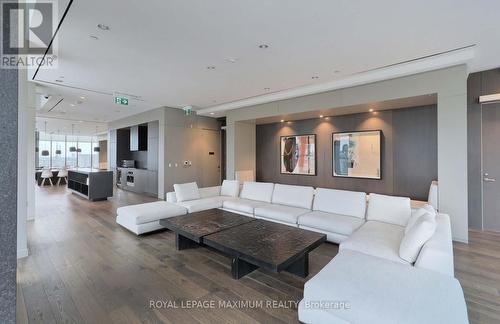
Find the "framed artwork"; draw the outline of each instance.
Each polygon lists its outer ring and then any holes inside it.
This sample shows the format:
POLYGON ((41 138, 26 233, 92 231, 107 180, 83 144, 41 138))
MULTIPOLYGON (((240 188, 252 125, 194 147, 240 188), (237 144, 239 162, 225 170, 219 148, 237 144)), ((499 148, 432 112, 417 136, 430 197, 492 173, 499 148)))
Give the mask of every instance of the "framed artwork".
POLYGON ((332 133, 333 159, 333 177, 363 178, 374 179, 381 179, 381 137, 382 133, 379 129, 374 131, 363 131, 336 133, 332 133))
POLYGON ((316 135, 313 134, 309 135, 302 135, 280 136, 280 168, 281 174, 310 175, 316 175, 316 135))

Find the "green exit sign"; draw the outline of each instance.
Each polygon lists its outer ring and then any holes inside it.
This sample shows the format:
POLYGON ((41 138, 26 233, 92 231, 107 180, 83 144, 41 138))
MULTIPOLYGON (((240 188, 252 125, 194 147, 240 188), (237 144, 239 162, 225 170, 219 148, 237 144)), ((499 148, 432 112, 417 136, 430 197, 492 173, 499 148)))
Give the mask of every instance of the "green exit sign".
POLYGON ((129 103, 129 99, 125 97, 115 97, 115 103, 121 105, 128 105, 129 103))

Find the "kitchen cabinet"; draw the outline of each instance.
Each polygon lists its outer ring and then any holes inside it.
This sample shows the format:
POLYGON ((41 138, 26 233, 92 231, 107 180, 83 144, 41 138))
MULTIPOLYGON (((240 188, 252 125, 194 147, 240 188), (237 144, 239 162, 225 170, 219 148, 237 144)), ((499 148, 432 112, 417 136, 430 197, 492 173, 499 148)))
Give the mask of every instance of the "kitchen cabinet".
POLYGON ((130 127, 130 151, 146 151, 147 149, 148 137, 148 127, 146 126, 141 125, 138 125, 130 127))

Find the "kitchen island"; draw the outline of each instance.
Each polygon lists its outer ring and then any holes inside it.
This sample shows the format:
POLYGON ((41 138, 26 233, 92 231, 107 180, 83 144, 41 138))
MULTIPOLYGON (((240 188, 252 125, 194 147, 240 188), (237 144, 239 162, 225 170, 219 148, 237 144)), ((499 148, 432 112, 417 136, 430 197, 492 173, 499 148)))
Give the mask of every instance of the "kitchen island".
POLYGON ((68 170, 68 187, 72 192, 92 201, 103 200, 113 196, 113 171, 88 168, 78 168, 74 169, 68 170))

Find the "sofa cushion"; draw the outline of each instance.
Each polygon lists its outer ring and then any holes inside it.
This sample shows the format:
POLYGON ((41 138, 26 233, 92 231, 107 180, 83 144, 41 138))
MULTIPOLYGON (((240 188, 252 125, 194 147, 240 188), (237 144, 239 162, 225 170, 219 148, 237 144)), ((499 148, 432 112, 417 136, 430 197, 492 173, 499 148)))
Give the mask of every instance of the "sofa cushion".
POLYGON ((254 213, 254 208, 259 207, 257 206, 267 205, 267 203, 260 201, 245 199, 240 199, 229 200, 225 200, 223 203, 223 208, 226 209, 253 215, 254 213))
POLYGON ((221 189, 220 195, 224 196, 237 197, 238 197, 240 188, 240 182, 237 180, 224 180, 222 184, 221 189))
POLYGON ((311 207, 314 195, 314 187, 274 184, 274 190, 272 196, 272 203, 301 208, 311 209, 311 207))
POLYGON ((183 215, 187 213, 187 209, 183 207, 163 201, 154 202, 148 203, 121 207, 117 209, 117 214, 126 222, 130 224, 136 224, 136 225, 150 222, 155 221, 166 218, 183 215))
POLYGON ((352 250, 364 253, 370 255, 382 258, 407 264, 410 263, 400 258, 399 253, 400 244, 404 234, 404 227, 397 225, 375 221, 368 221, 358 229, 346 240, 340 244, 339 250, 352 250))
POLYGON ((189 213, 192 213, 205 210, 217 208, 221 208, 223 204, 223 200, 221 196, 217 196, 215 197, 203 198, 199 199, 180 202, 176 204, 179 205, 187 209, 189 213))
POLYGON ((375 194, 371 194, 370 193, 366 220, 374 220, 402 226, 406 226, 411 214, 411 203, 410 198, 404 197, 399 197, 375 194))
POLYGON ((438 214, 436 217, 436 229, 434 234, 424 245, 421 250, 415 263, 415 267, 423 268, 439 272, 454 277, 453 249, 450 219, 448 215, 444 214, 438 214))
POLYGON ((281 222, 292 224, 297 224, 297 220, 299 216, 311 211, 309 209, 293 207, 289 206, 274 204, 270 204, 265 206, 259 206, 255 208, 254 213, 256 217, 269 219, 281 222))
POLYGON ((427 204, 422 207, 417 209, 412 209, 411 215, 405 228, 405 234, 409 231, 411 227, 415 224, 420 217, 424 215, 429 213, 431 215, 435 218, 437 214, 436 213, 435 209, 431 205, 427 204))
POLYGON ((361 218, 329 213, 318 211, 313 211, 300 216, 298 220, 298 224, 309 227, 349 236, 358 228, 365 222, 361 218))
POLYGON ((435 217, 429 213, 427 213, 420 217, 416 222, 403 237, 400 245, 399 254, 401 258, 411 263, 415 262, 421 249, 426 242, 432 237, 434 233, 436 228, 436 224, 435 217))
POLYGON ((199 198, 204 198, 215 197, 220 196, 221 188, 221 186, 211 186, 213 187, 209 187, 199 188, 198 190, 199 194, 199 198))
POLYGON ((304 284, 304 298, 299 305, 298 318, 301 322, 308 323, 403 323, 410 324, 433 323, 448 323, 463 324, 468 323, 467 310, 462 290, 459 282, 454 278, 438 273, 387 261, 379 258, 352 251, 345 250, 341 252, 317 274, 304 284), (347 303, 346 307, 342 307, 342 302, 347 303))
POLYGON ((178 184, 174 184, 174 190, 176 194, 176 198, 177 202, 180 202, 190 200, 199 199, 200 197, 199 190, 196 182, 192 182, 190 183, 178 184))
POLYGON ((240 194, 240 197, 246 199, 266 202, 271 203, 274 185, 273 183, 255 182, 244 182, 243 187, 240 194))
POLYGON ((363 219, 365 218, 366 206, 366 193, 362 192, 358 192, 332 189, 317 188, 314 198, 313 210, 355 217, 363 219))

